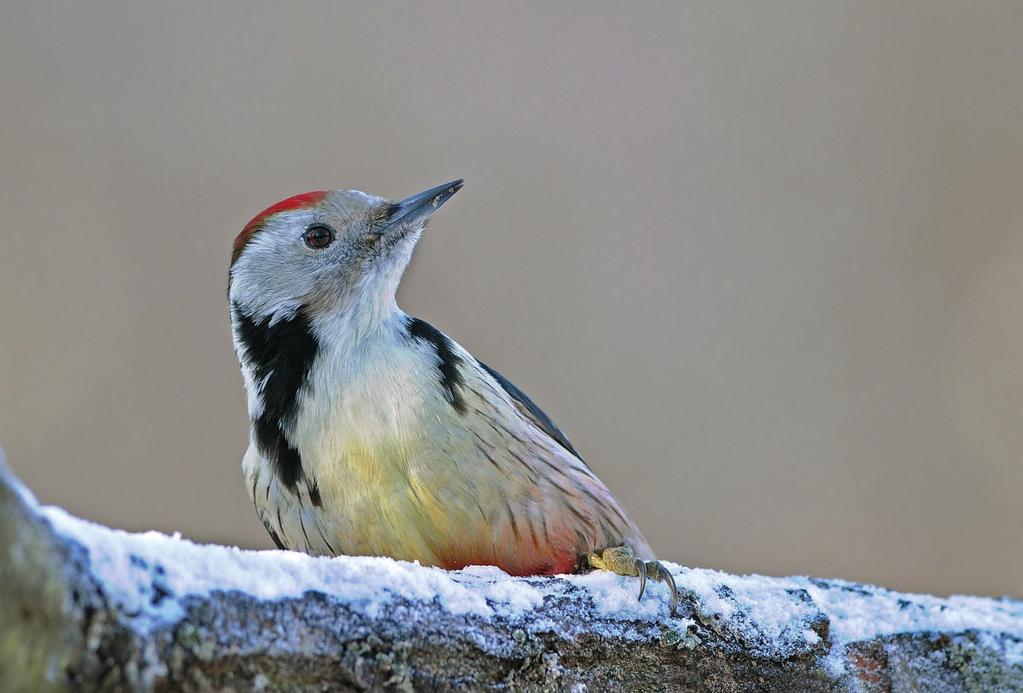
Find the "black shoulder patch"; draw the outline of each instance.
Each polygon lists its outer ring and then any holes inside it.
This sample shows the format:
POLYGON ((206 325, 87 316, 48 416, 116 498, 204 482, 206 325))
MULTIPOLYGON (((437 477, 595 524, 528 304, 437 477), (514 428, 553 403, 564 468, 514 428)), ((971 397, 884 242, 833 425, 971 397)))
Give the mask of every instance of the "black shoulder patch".
POLYGON ((537 426, 579 459, 582 459, 565 435, 543 410, 537 405, 523 392, 498 372, 484 363, 477 360, 477 363, 491 375, 512 399, 522 407, 530 418, 537 426))
POLYGON ((442 385, 448 393, 450 401, 454 409, 460 414, 464 414, 466 410, 465 403, 461 393, 463 378, 459 369, 462 362, 462 358, 453 352, 451 340, 445 335, 428 323, 417 318, 410 317, 407 326, 409 336, 432 344, 438 358, 438 368, 440 372, 442 385))
POLYGON ((279 481, 286 488, 294 492, 302 475, 301 455, 288 441, 285 432, 292 424, 296 415, 298 393, 305 384, 319 347, 312 332, 309 320, 303 309, 298 310, 292 318, 269 325, 269 318, 255 320, 241 312, 236 303, 231 305, 239 341, 252 368, 256 383, 261 384, 260 393, 263 406, 262 413, 253 423, 256 442, 261 452, 273 465, 279 481))

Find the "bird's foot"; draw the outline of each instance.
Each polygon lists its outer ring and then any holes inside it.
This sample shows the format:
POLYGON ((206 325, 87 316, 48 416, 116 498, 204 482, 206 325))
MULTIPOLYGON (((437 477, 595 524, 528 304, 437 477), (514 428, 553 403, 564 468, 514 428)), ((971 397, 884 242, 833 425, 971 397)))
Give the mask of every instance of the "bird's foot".
POLYGON ((625 544, 619 546, 609 547, 592 552, 583 555, 582 560, 583 567, 609 571, 618 575, 640 578, 638 599, 642 599, 648 577, 665 583, 669 589, 671 601, 670 605, 672 617, 676 616, 678 599, 678 591, 672 574, 660 562, 655 560, 647 561, 637 558, 629 545, 625 544))

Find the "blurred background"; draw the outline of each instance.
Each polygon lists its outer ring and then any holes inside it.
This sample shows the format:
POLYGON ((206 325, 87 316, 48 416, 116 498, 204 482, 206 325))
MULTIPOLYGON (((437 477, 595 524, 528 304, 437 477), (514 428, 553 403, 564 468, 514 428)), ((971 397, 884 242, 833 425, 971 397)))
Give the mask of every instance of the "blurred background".
POLYGON ((430 227, 398 296, 403 308, 435 324, 510 378, 546 409, 633 514, 663 558, 730 571, 835 576, 921 591, 1023 595, 1023 3, 925 3, 379 3, 0 3, 0 439, 10 464, 43 501, 117 528, 177 530, 195 540, 270 547, 243 488, 240 460, 248 439, 242 382, 232 349, 225 294, 231 239, 251 216, 274 201, 309 189, 356 187, 395 199, 459 176, 468 183, 430 227))

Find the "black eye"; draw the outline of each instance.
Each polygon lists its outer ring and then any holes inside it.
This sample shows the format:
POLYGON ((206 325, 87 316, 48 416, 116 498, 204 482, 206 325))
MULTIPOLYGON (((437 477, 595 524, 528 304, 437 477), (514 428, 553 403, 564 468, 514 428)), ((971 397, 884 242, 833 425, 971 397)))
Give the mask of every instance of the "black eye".
POLYGON ((303 239, 305 243, 309 248, 317 250, 327 248, 335 239, 335 235, 333 230, 328 226, 321 224, 316 224, 307 228, 303 235, 303 239))

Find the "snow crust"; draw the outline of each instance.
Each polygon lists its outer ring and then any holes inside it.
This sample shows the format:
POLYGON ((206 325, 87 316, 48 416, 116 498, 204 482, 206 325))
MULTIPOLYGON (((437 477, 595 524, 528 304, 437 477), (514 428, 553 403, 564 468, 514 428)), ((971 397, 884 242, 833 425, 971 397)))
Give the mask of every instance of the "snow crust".
MULTIPOLYGON (((92 569, 114 599, 143 626, 175 622, 184 615, 183 598, 237 590, 264 600, 297 597, 308 591, 322 592, 369 616, 380 616, 399 598, 433 603, 452 614, 523 621, 528 617, 531 628, 564 632, 574 626, 553 620, 544 606, 546 598, 588 600, 593 618, 584 626, 591 631, 596 619, 605 633, 625 637, 650 637, 636 625, 664 624, 681 633, 694 621, 670 617, 664 584, 649 582, 643 601, 637 601, 638 581, 600 571, 556 578, 513 578, 494 567, 474 567, 451 572, 407 562, 371 557, 315 557, 289 551, 253 551, 197 543, 156 532, 132 533, 110 529, 69 515, 58 507, 40 509, 58 533, 82 545, 89 553, 92 569)), ((1023 662, 1023 601, 963 596, 945 598, 903 593, 843 581, 798 577, 737 576, 713 570, 689 568, 665 562, 681 589, 696 597, 704 616, 719 616, 719 626, 767 653, 788 654, 817 646, 822 638, 813 627, 826 617, 830 622, 831 656, 837 663, 846 644, 899 633, 976 631, 1013 636, 1020 640, 999 647, 1010 664, 1023 662)))

